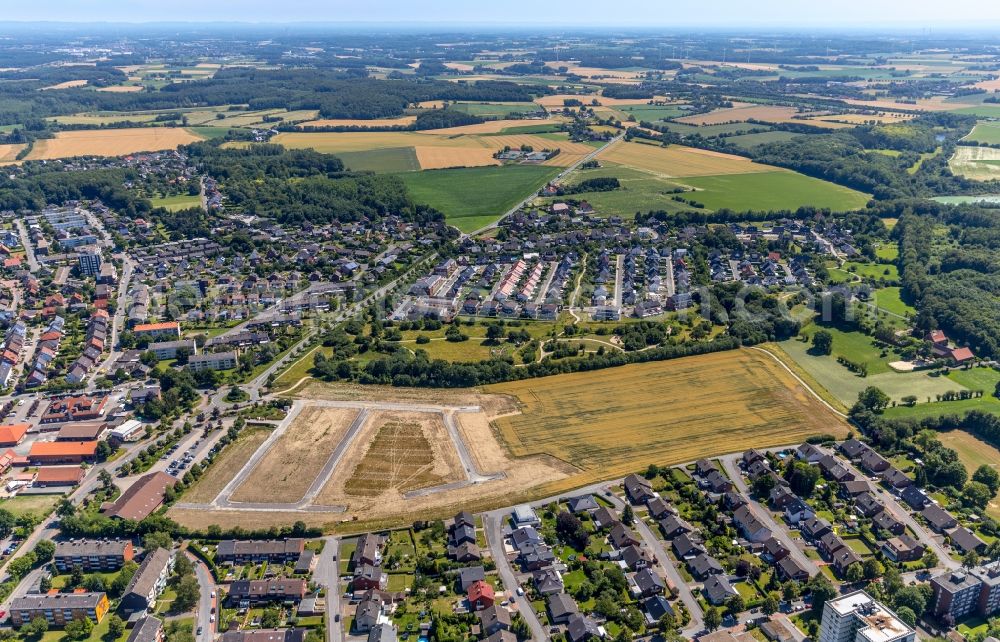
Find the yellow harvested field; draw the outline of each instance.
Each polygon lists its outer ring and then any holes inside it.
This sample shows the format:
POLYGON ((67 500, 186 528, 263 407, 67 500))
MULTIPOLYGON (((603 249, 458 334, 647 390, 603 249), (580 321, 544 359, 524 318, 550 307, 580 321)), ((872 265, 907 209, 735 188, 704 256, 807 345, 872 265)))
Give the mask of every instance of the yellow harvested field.
POLYGON ((98 91, 114 93, 134 93, 143 91, 144 87, 140 85, 117 85, 98 88, 98 91))
POLYGON ((414 149, 421 169, 440 169, 458 167, 476 167, 494 165, 499 165, 500 161, 493 157, 493 150, 480 148, 417 146, 414 149))
POLYGON ((978 89, 991 92, 1000 91, 1000 77, 995 79, 983 80, 976 83, 972 86, 978 89))
POLYGON ((514 127, 534 126, 541 125, 557 125, 567 121, 562 119, 552 118, 532 120, 492 120, 481 123, 442 129, 426 130, 422 133, 433 134, 483 134, 498 133, 506 129, 514 127))
POLYGON ((843 100, 843 102, 854 105, 865 107, 889 110, 915 111, 919 110, 930 111, 946 111, 975 105, 960 104, 956 103, 945 103, 943 97, 937 97, 930 99, 918 99, 915 104, 898 102, 886 99, 868 100, 852 99, 848 98, 843 100))
POLYGON ((554 71, 561 67, 566 67, 568 73, 587 78, 599 77, 603 79, 622 79, 631 81, 635 81, 643 76, 645 72, 641 71, 632 71, 580 66, 576 64, 561 62, 550 61, 545 64, 554 71))
POLYGON ((416 120, 416 116, 410 115, 397 118, 375 119, 324 119, 314 120, 302 123, 301 126, 308 127, 358 127, 369 128, 392 127, 396 126, 403 127, 413 124, 416 120))
POLYGON ((752 350, 739 350, 616 368, 612 370, 569 374, 487 386, 488 393, 513 395, 518 401, 522 413, 497 420, 502 439, 516 456, 548 454, 581 469, 581 473, 546 489, 555 492, 644 469, 650 464, 669 465, 746 449, 794 444, 814 434, 846 435, 848 425, 819 402, 773 359, 752 350))
POLYGON ((954 174, 973 180, 987 180, 1000 179, 1000 149, 985 147, 957 146, 954 154, 949 161, 949 167, 954 174))
POLYGON ((767 165, 755 163, 748 159, 742 157, 676 145, 662 147, 632 142, 620 142, 607 148, 599 155, 601 159, 641 169, 667 177, 686 177, 782 171, 778 168, 767 165))
POLYGON ((201 137, 184 128, 170 127, 151 127, 96 130, 68 131, 58 132, 54 138, 37 140, 26 160, 36 160, 66 158, 77 156, 116 156, 145 151, 157 151, 175 148, 180 145, 201 141, 201 137))
POLYGON ((473 141, 472 137, 450 140, 444 137, 419 134, 414 132, 314 132, 305 133, 297 132, 283 132, 272 138, 271 142, 293 149, 312 148, 320 152, 328 153, 347 152, 404 147, 427 146, 462 147, 477 147, 476 143, 464 144, 473 141))
POLYGON ((190 502, 212 502, 232 479, 245 465, 253 454, 267 438, 271 434, 270 430, 249 428, 241 433, 236 442, 226 447, 219 457, 214 461, 207 472, 197 481, 193 487, 184 493, 184 500, 190 502))
POLYGON ((442 109, 444 106, 444 101, 440 100, 429 100, 427 101, 423 101, 416 103, 416 107, 423 109, 442 109))
POLYGON ((71 88, 76 88, 86 86, 89 82, 85 79, 79 79, 77 80, 72 80, 41 88, 42 91, 49 90, 55 90, 71 88))
POLYGON ((474 66, 462 63, 451 62, 447 62, 443 64, 447 68, 462 72, 471 72, 474 70, 474 66))
POLYGON ((24 144, 0 144, 0 162, 5 162, 14 161, 18 153, 24 148, 24 144))
POLYGON ((843 124, 849 126, 867 123, 873 121, 881 123, 893 123, 905 121, 914 118, 914 114, 906 114, 895 112, 883 112, 876 115, 851 113, 845 114, 836 114, 811 117, 803 122, 815 124, 811 121, 822 121, 830 123, 843 124))
MULTIPOLYGON (((965 467, 970 477, 981 466, 985 465, 995 469, 1000 468, 1000 450, 988 443, 963 430, 952 430, 945 432, 939 432, 937 436, 943 445, 956 451, 961 462, 965 467)), ((986 513, 995 519, 1000 519, 1000 500, 994 499, 988 505, 986 513)))
POLYGON ((348 428, 360 412, 356 409, 328 408, 317 406, 307 406, 292 421, 291 425, 273 444, 246 479, 234 492, 231 499, 237 502, 250 502, 295 503, 302 498, 346 433, 348 428))

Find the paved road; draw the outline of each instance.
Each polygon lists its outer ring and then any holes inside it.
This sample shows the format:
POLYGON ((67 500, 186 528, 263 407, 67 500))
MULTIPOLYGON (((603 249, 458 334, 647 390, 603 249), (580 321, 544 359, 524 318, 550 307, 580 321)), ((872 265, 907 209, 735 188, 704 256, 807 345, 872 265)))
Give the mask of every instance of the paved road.
POLYGON ((135 264, 126 254, 123 258, 123 271, 119 281, 115 314, 111 320, 110 337, 106 344, 110 349, 108 356, 98 367, 90 378, 89 388, 93 390, 94 380, 102 373, 109 372, 111 367, 123 352, 117 349, 118 334, 124 327, 125 317, 127 313, 127 298, 129 286, 134 273, 135 264))
POLYGON ((36 272, 41 268, 35 255, 33 247, 31 243, 27 228, 22 218, 16 218, 15 221, 21 241, 23 247, 25 251, 30 272, 36 272))
POLYGON ((212 576, 205 564, 187 550, 183 552, 193 562, 196 576, 199 583, 200 595, 197 618, 195 624, 195 631, 199 625, 203 628, 201 635, 196 636, 196 642, 213 642, 215 631, 215 624, 211 622, 212 616, 211 612, 216 603, 216 599, 211 596, 216 593, 216 585, 212 576))
MULTIPOLYGON (((939 565, 949 570, 954 570, 960 568, 961 564, 953 559, 944 546, 929 533, 925 527, 917 522, 906 508, 902 506, 892 494, 881 487, 877 483, 873 483, 876 494, 884 505, 886 510, 894 517, 908 526, 913 532, 919 541, 935 552, 939 560, 939 565)), ((867 475, 848 460, 838 457, 841 464, 855 475, 857 479, 868 479, 867 475)))
POLYGON ((615 279, 614 290, 612 294, 615 308, 620 308, 622 304, 623 294, 624 272, 624 255, 620 254, 616 256, 615 265, 615 279))
MULTIPOLYGON (((567 176, 581 165, 593 159, 599 154, 624 138, 624 132, 580 159, 572 165, 566 168, 550 181, 554 183, 559 181, 567 176)), ((477 230, 462 235, 461 238, 473 237, 484 232, 497 227, 501 221, 517 212, 532 202, 539 193, 536 191, 511 208, 494 222, 477 230)))
POLYGON ((519 611, 531 630, 532 640, 540 641, 548 639, 544 629, 527 597, 523 595, 518 595, 517 591, 520 586, 504 552, 502 530, 502 522, 511 511, 507 509, 483 514, 483 523, 491 553, 504 586, 519 611))
POLYGON ((791 556, 804 568, 808 570, 810 576, 820 572, 819 568, 815 562, 809 558, 805 554, 795 543, 792 539, 787 528, 775 520, 768 509, 752 498, 746 483, 736 462, 741 454, 731 454, 720 458, 728 475, 738 489, 749 502, 754 513, 778 538, 787 541, 791 556))
POLYGON ((344 635, 342 622, 334 622, 335 616, 341 612, 338 559, 340 539, 336 537, 329 536, 324 538, 325 544, 319 556, 312 580, 326 589, 326 642, 342 642, 344 635))
MULTIPOLYGON (((691 591, 691 586, 683 578, 677 570, 661 541, 648 525, 642 519, 636 519, 635 528, 658 560, 661 568, 678 590, 678 595, 691 617, 689 624, 682 630, 682 635, 691 638, 704 627, 703 614, 700 606, 691 591)), ((611 502, 619 513, 624 510, 625 502, 616 495, 609 496, 605 493, 601 493, 603 498, 611 502)))

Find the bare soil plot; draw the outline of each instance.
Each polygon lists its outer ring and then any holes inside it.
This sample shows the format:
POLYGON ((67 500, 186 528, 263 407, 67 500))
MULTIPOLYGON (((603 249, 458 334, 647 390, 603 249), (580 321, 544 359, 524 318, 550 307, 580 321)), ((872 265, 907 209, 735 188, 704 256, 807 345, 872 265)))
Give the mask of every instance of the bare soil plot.
POLYGON ((972 180, 990 180, 1000 178, 1000 149, 985 147, 957 146, 954 154, 949 161, 949 165, 953 173, 972 180))
POLYGON ((333 476, 319 494, 316 502, 323 505, 336 505, 348 502, 353 498, 392 500, 409 491, 462 480, 466 477, 440 414, 436 413, 381 411, 373 413, 338 466, 333 476))
POLYGON ((176 148, 181 145, 199 141, 203 139, 183 127, 150 127, 97 130, 65 131, 56 133, 55 138, 38 140, 26 160, 37 160, 63 158, 79 156, 116 156, 145 151, 157 151, 176 148))
POLYGON ((663 147, 632 142, 613 144, 600 153, 600 157, 606 160, 641 169, 668 177, 689 177, 781 171, 776 167, 755 163, 743 157, 676 145, 663 147))
POLYGON ((183 502, 204 503, 212 502, 229 482, 244 466, 253 454, 269 436, 272 431, 264 429, 247 429, 239 437, 236 442, 227 446, 219 457, 213 462, 208 471, 191 489, 184 493, 183 502))
POLYGON ((236 490, 230 499, 235 502, 278 503, 294 503, 301 499, 346 433, 348 428, 360 412, 355 409, 329 408, 308 405, 296 417, 246 479, 236 490))
POLYGON ((494 151, 490 149, 480 148, 480 149, 456 147, 415 146, 414 150, 421 169, 440 169, 458 167, 473 167, 495 165, 502 164, 493 157, 494 151))

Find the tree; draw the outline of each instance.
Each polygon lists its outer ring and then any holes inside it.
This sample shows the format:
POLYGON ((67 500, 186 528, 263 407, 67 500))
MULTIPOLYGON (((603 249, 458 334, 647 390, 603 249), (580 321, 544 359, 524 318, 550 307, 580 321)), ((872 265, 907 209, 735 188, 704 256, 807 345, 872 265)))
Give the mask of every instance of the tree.
POLYGON ((772 615, 778 611, 780 606, 779 601, 775 595, 769 593, 762 602, 761 607, 764 614, 768 616, 772 615))
POLYGON ((925 568, 933 568, 937 566, 939 559, 936 553, 929 548, 925 550, 921 560, 925 568))
POLYGON ((185 555, 177 555, 174 564, 174 580, 178 582, 182 579, 189 576, 193 576, 194 572, 194 566, 190 559, 185 555))
POLYGON ((870 557, 863 562, 864 577, 869 580, 881 577, 885 570, 884 565, 877 559, 873 557, 870 557))
POLYGON ((909 608, 914 614, 921 615, 925 612, 927 602, 926 597, 922 591, 916 586, 904 586, 897 591, 893 598, 893 603, 897 611, 901 608, 909 608))
POLYGON ((874 386, 869 386, 859 393, 856 407, 860 406, 861 408, 877 413, 881 413, 891 403, 891 398, 882 390, 874 386))
POLYGON ((49 561, 53 558, 55 550, 55 544, 50 540, 39 540, 33 549, 36 557, 37 563, 45 563, 49 561))
POLYGON ((142 540, 144 550, 148 553, 160 548, 170 550, 173 546, 173 540, 169 533, 159 531, 147 533, 142 540))
POLYGON ((622 523, 627 526, 630 526, 634 524, 634 513, 630 504, 626 504, 624 509, 622 513, 622 523))
MULTIPOLYGON (((200 598, 200 588, 197 579, 190 575, 183 577, 175 588, 176 596, 171 608, 176 612, 185 612, 194 608, 197 604, 200 598)), ((178 555, 178 560, 182 557, 178 555)))
POLYGON ((816 352, 822 355, 830 355, 832 352, 833 336, 828 330, 820 329, 813 334, 812 341, 812 346, 816 352))
POLYGON ((98 473, 98 478, 102 485, 102 488, 106 491, 110 491, 114 486, 114 480, 112 474, 105 469, 103 469, 98 473))
POLYGON ((16 522, 16 517, 9 511, 5 509, 0 509, 0 537, 7 537, 12 532, 16 522))
POLYGON ((986 485, 989 489, 994 497, 1000 489, 1000 472, 986 464, 983 464, 973 473, 972 480, 986 485))
POLYGON ((76 514, 76 507, 71 501, 65 498, 59 499, 56 509, 56 513, 60 518, 71 517, 76 514))
POLYGON ((72 639, 80 640, 87 639, 93 630, 94 626, 93 621, 86 617, 75 619, 68 623, 64 628, 66 635, 72 639))
POLYGON ((103 575, 92 574, 87 576, 84 582, 84 587, 90 592, 106 592, 106 586, 103 575))
POLYGON ((265 628, 276 628, 280 626, 281 622, 281 615, 279 610, 274 608, 269 608, 264 611, 261 620, 262 626, 265 628))
POLYGON ((819 480, 820 474, 818 466, 811 465, 804 461, 798 460, 793 460, 786 468, 784 477, 788 482, 793 492, 801 497, 807 497, 811 496, 816 484, 819 480))
POLYGON ((745 602, 741 595, 737 594, 730 597, 726 600, 726 606, 729 613, 735 616, 735 615, 744 611, 746 607, 745 602))
POLYGON ((974 550, 969 550, 962 558, 962 567, 968 569, 972 569, 979 565, 980 557, 978 553, 974 550))
POLYGON ((864 577, 864 570, 861 563, 857 562, 849 565, 846 571, 846 578, 848 582, 853 583, 860 582, 864 577))
POLYGON ((123 619, 116 614, 110 616, 108 624, 108 638, 112 640, 116 640, 121 637, 125 630, 126 625, 123 619))
POLYGON ((45 617, 39 615, 35 617, 27 624, 22 626, 21 631, 32 637, 40 638, 47 632, 49 627, 48 622, 45 617))
POLYGON ((710 606, 705 612, 704 619, 705 628, 709 631, 714 631, 720 628, 722 621, 721 615, 719 609, 714 606, 710 606))
POLYGON ((994 494, 986 484, 978 481, 969 481, 963 489, 963 500, 967 505, 980 510, 985 509, 994 495, 994 494))
POLYGON ((47 574, 42 576, 41 580, 39 582, 39 589, 43 594, 48 592, 51 588, 51 577, 47 574))
POLYGON ((916 626, 917 617, 913 610, 906 606, 896 608, 895 612, 899 619, 911 627, 916 626))
POLYGON ((826 602, 837 595, 837 591, 823 574, 817 574, 807 582, 807 588, 811 593, 813 601, 812 604, 812 612, 818 618, 822 616, 822 611, 826 602))
POLYGON ((78 566, 74 566, 71 572, 69 583, 68 583, 70 587, 75 588, 82 587, 85 581, 85 577, 82 568, 78 566))

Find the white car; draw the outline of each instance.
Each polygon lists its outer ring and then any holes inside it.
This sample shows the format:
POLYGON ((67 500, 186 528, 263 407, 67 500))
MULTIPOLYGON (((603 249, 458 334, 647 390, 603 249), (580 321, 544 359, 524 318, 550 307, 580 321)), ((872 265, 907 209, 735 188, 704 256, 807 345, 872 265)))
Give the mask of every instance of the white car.
POLYGON ((523 596, 524 594, 525 593, 523 588, 522 587, 518 587, 516 592, 518 596, 523 596))

